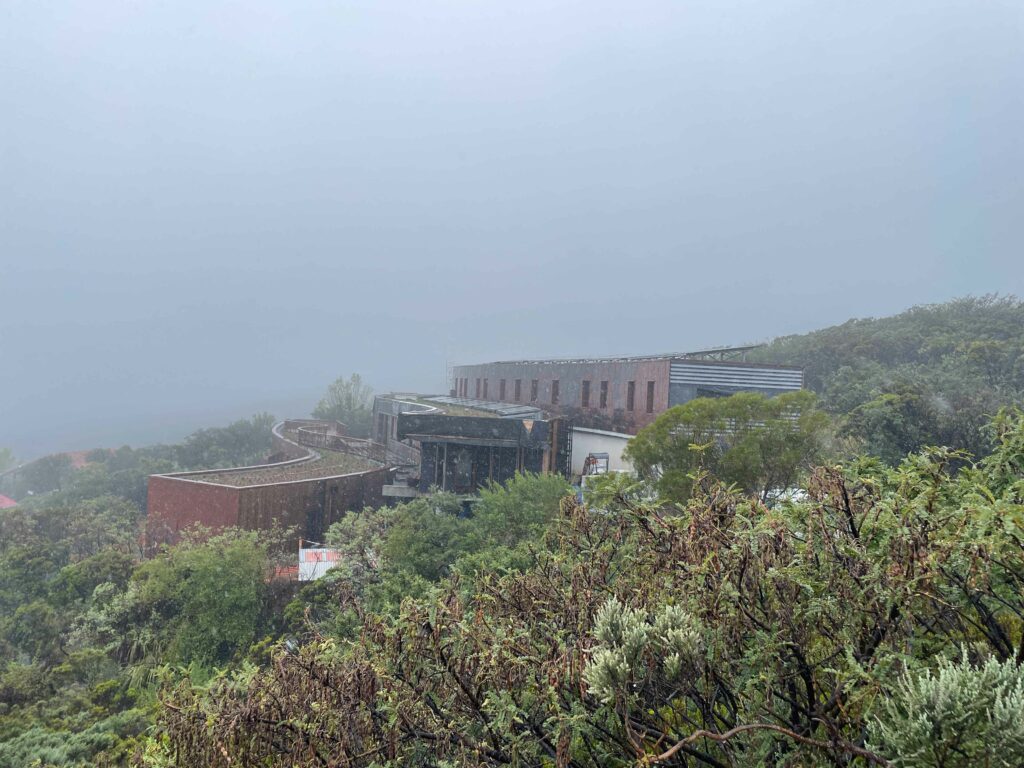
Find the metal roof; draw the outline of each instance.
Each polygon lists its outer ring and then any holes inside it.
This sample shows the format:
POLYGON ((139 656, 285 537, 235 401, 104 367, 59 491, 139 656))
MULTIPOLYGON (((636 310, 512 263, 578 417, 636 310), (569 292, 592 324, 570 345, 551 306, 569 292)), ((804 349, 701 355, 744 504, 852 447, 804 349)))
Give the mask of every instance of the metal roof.
MULTIPOLYGON (((723 347, 686 352, 629 356, 559 358, 537 359, 505 360, 454 367, 471 367, 475 365, 490 365, 505 364, 528 365, 555 364, 591 364, 628 362, 701 360, 713 364, 729 364, 737 361, 726 359, 726 356, 740 355, 763 346, 763 344, 745 346, 723 347)), ((781 368, 792 367, 770 364, 742 363, 746 365, 764 365, 781 368)))

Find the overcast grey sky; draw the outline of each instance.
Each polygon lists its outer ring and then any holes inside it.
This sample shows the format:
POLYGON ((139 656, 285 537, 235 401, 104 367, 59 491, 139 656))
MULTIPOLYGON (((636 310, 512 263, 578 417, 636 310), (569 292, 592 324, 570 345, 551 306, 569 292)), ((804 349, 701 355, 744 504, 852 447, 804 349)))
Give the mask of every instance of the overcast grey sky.
POLYGON ((25 456, 44 450, 167 439, 266 407, 283 416, 306 409, 334 376, 358 370, 377 388, 444 389, 446 363, 521 357, 661 352, 752 341, 972 293, 1024 293, 1024 4, 1017 0, 733 0, 494 2, 445 0, 290 2, 0 0, 0 442, 25 456))

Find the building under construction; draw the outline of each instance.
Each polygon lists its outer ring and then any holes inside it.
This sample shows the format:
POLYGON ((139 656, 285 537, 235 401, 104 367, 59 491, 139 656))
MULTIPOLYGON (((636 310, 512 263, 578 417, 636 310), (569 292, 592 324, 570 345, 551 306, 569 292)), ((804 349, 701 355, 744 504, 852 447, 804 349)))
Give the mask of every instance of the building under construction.
POLYGON ((375 398, 373 441, 383 445, 390 463, 403 468, 395 487, 385 488, 385 495, 400 496, 414 495, 435 488, 460 494, 472 494, 490 482, 502 483, 521 472, 569 474, 571 462, 571 426, 566 418, 554 417, 533 406, 508 404, 448 396, 386 395, 375 398))
POLYGON ((507 361, 457 366, 452 369, 450 387, 452 396, 530 406, 570 417, 575 424, 633 434, 669 408, 699 397, 720 397, 742 392, 759 392, 769 396, 801 389, 804 385, 802 368, 745 362, 746 353, 755 347, 735 347, 679 354, 609 358, 507 361))

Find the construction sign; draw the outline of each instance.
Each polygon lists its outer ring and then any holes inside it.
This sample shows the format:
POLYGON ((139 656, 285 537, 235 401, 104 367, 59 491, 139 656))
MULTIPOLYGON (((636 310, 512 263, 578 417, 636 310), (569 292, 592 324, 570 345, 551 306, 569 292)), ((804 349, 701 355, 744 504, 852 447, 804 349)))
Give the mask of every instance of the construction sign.
POLYGON ((312 581, 321 577, 329 570, 337 566, 340 561, 340 551, 327 548, 299 548, 299 572, 298 577, 299 581, 312 581))

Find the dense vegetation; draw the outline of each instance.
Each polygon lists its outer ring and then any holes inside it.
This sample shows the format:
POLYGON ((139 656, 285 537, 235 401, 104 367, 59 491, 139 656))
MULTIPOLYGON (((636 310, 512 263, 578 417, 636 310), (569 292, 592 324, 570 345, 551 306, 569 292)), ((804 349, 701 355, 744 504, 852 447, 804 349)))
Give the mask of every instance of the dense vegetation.
POLYGON ((58 498, 79 500, 111 495, 129 499, 143 514, 146 500, 146 480, 150 474, 168 472, 240 466, 257 463, 267 457, 271 449, 271 430, 275 417, 264 412, 248 419, 239 420, 225 427, 198 430, 177 445, 158 445, 135 449, 126 446, 112 451, 100 449, 89 452, 87 465, 76 471, 68 454, 57 454, 41 458, 0 479, 0 492, 20 501, 30 495, 61 492, 46 503, 58 498))
POLYGON ((235 530, 210 538, 200 535, 145 560, 140 547, 146 473, 204 466, 252 463, 270 451, 270 416, 260 416, 225 428, 197 432, 180 445, 95 452, 92 463, 74 472, 61 461, 60 489, 25 497, 17 507, 0 511, 0 767, 125 765, 142 754, 159 709, 158 693, 164 681, 186 679, 200 686, 219 679, 218 669, 249 669, 268 662, 273 643, 314 626, 339 638, 356 631, 356 613, 339 609, 338 593, 341 589, 384 611, 397 606, 405 594, 421 594, 458 560, 514 563, 529 557, 525 543, 539 538, 570 486, 558 477, 522 478, 483 493, 469 516, 455 497, 443 493, 404 505, 351 516, 332 530, 329 539, 349 555, 343 569, 297 593, 296 583, 270 579, 277 566, 294 563, 294 553, 281 551, 279 531, 261 535, 235 530))
POLYGON ((263 581, 270 562, 266 543, 243 533, 201 544, 187 543, 145 562, 139 547, 145 510, 146 477, 153 472, 247 463, 264 458, 270 450, 271 416, 264 414, 218 429, 199 430, 179 445, 92 452, 88 465, 75 471, 67 457, 49 457, 6 479, 8 493, 21 500, 17 507, 0 510, 0 766, 124 764, 154 716, 156 681, 168 664, 190 665, 197 675, 244 654, 280 613, 263 581))
POLYGON ((754 359, 803 366, 808 387, 819 395, 823 409, 839 417, 841 433, 856 439, 864 452, 894 464, 908 453, 929 445, 943 445, 981 455, 990 449, 983 426, 1001 406, 1024 403, 1024 303, 1015 297, 992 297, 959 299, 943 304, 916 307, 893 317, 856 320, 803 335, 779 338, 754 354, 754 359))
MULTIPOLYGON (((805 365, 811 392, 768 400, 756 395, 697 401, 666 412, 629 447, 640 477, 608 477, 589 488, 583 503, 559 477, 528 475, 486 490, 471 504, 444 492, 348 516, 328 530, 328 542, 344 554, 340 566, 305 587, 271 578, 294 554, 280 549, 281 532, 198 535, 146 559, 139 547, 148 473, 253 463, 271 451, 269 415, 193 435, 180 445, 92 452, 84 469, 56 456, 0 479, 19 506, 0 511, 0 768, 31 766, 437 766, 900 766, 911 767, 1024 766, 1024 417, 1020 410, 1022 305, 1010 299, 971 299, 781 340, 760 354, 805 365)), ((332 403, 344 409, 354 382, 342 379, 332 403)))
MULTIPOLYGON (((639 764, 737 766, 887 765, 918 766, 1017 766, 1024 763, 1024 449, 1024 416, 1003 412, 991 426, 995 452, 977 462, 944 448, 911 455, 893 469, 874 459, 816 469, 806 479, 806 499, 770 506, 699 474, 687 502, 637 502, 629 485, 602 489, 609 504, 583 506, 568 496, 541 536, 509 558, 477 558, 492 542, 461 555, 450 543, 476 540, 442 502, 418 502, 354 546, 353 573, 320 589, 336 591, 318 606, 335 620, 310 620, 302 642, 290 644, 266 667, 244 666, 201 686, 185 679, 164 688, 158 737, 147 744, 149 765, 380 766, 623 766, 639 764), (386 570, 414 588, 387 589, 386 570), (426 535, 425 552, 408 549, 426 535)), ((516 482, 520 494, 535 481, 516 482)))
POLYGON ((745 392, 722 398, 700 398, 669 409, 628 443, 626 455, 641 478, 652 480, 664 498, 688 499, 698 470, 706 470, 725 484, 732 484, 766 502, 794 486, 801 472, 808 470, 824 456, 829 436, 829 418, 816 407, 814 393, 800 391, 769 398, 761 394, 745 392))

